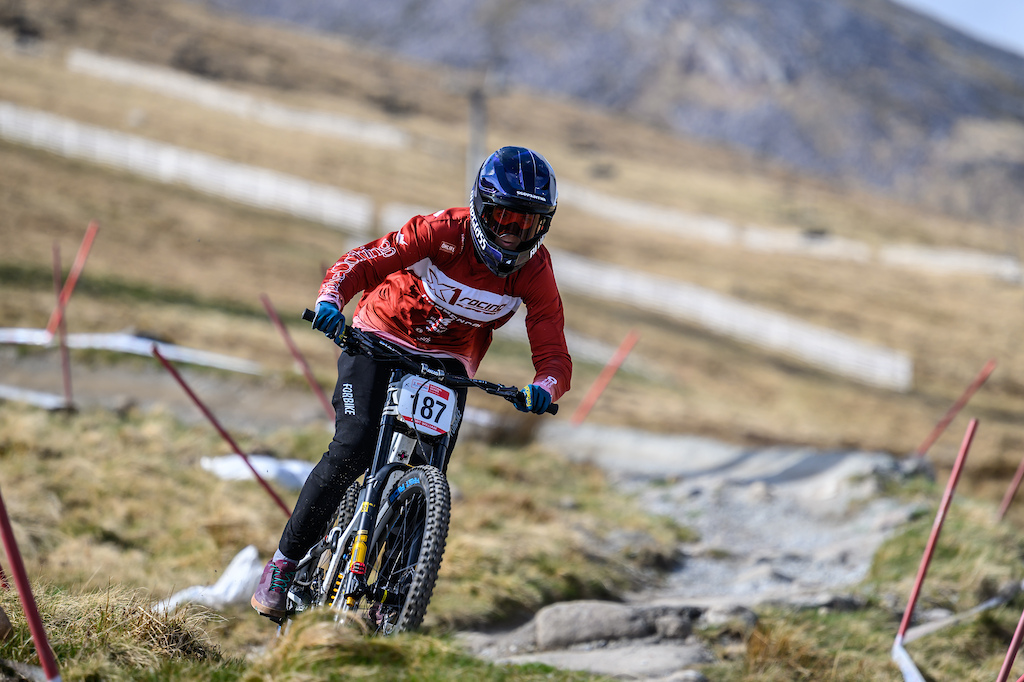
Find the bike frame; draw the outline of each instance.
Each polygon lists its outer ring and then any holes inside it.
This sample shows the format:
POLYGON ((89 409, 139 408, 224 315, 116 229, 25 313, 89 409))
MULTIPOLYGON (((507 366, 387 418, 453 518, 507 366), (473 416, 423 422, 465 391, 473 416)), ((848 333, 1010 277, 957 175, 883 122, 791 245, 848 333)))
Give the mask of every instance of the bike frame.
MULTIPOLYGON (((403 379, 408 375, 416 375, 454 389, 472 386, 514 402, 520 392, 517 388, 448 373, 443 369, 436 369, 413 359, 416 355, 376 336, 347 327, 338 343, 348 352, 357 352, 395 365, 391 370, 387 393, 379 424, 373 459, 360 491, 354 516, 343 531, 333 527, 324 539, 312 547, 299 563, 299 571, 318 559, 327 547, 335 548, 323 578, 343 580, 332 607, 342 611, 354 610, 363 596, 384 604, 402 604, 403 595, 388 594, 386 590, 367 584, 367 554, 378 539, 373 535, 381 516, 387 512, 390 503, 384 497, 387 485, 394 475, 412 469, 414 456, 419 451, 426 463, 444 472, 451 439, 451 432, 436 436, 423 436, 414 430, 412 436, 417 444, 409 458, 410 463, 390 461, 393 435, 406 431, 399 417, 398 396, 403 379), (346 571, 339 572, 344 549, 352 539, 346 571)), ((312 595, 315 602, 329 592, 332 586, 325 583, 320 586, 321 594, 312 595)), ((310 605, 293 594, 291 600, 302 609, 310 605)), ((303 319, 311 320, 314 314, 307 309, 303 319)), ((553 414, 557 412, 557 405, 551 405, 548 411, 553 414)))
MULTIPOLYGON (((365 595, 375 600, 387 603, 387 594, 378 594, 367 585, 365 560, 369 548, 376 539, 372 535, 381 511, 380 507, 387 484, 394 472, 409 470, 413 465, 399 462, 389 462, 392 437, 399 422, 398 411, 398 389, 402 380, 410 372, 396 367, 391 372, 388 391, 381 417, 374 457, 365 481, 359 503, 351 524, 354 534, 351 554, 342 593, 344 597, 343 611, 354 608, 360 597, 365 595)), ((432 444, 426 463, 443 470, 443 461, 451 435, 447 433, 432 444)), ((346 537, 341 537, 339 547, 345 547, 346 537)))

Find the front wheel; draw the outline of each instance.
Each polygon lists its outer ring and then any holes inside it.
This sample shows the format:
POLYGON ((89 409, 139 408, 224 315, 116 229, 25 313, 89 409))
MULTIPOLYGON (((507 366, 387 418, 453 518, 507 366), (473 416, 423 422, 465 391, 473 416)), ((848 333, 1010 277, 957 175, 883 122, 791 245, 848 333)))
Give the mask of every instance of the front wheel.
POLYGON ((444 475, 434 466, 419 466, 410 470, 395 483, 387 497, 388 504, 377 521, 367 559, 367 580, 368 594, 359 600, 356 610, 375 634, 388 635, 417 628, 424 619, 436 580, 445 547, 450 515, 450 491, 444 475))

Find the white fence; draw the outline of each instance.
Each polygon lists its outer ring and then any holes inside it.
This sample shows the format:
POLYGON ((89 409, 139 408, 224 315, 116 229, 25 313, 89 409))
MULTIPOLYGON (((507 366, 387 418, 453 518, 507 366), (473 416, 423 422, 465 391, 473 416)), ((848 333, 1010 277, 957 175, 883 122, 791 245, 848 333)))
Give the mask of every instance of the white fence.
POLYGON ((902 391, 911 388, 913 368, 911 359, 904 353, 862 342, 835 331, 820 327, 686 283, 639 273, 564 252, 555 254, 559 283, 562 289, 587 296, 619 301, 640 308, 691 322, 715 332, 795 357, 814 366, 872 385, 902 391))
POLYGON ((94 126, 82 124, 66 118, 0 101, 0 138, 50 151, 66 157, 80 159, 132 172, 163 183, 183 184, 195 190, 259 208, 281 211, 305 219, 316 221, 355 236, 366 237, 371 233, 373 222, 373 204, 370 198, 267 169, 234 162, 206 154, 94 126))
POLYGON ((575 184, 559 182, 560 203, 599 217, 668 233, 682 238, 765 253, 791 254, 822 259, 847 261, 921 270, 939 274, 962 274, 987 276, 1013 282, 1022 281, 1021 263, 1013 257, 963 249, 944 249, 910 245, 889 245, 876 249, 865 242, 790 228, 773 228, 750 225, 741 226, 716 217, 698 215, 607 195, 575 184))
MULTIPOLYGON (((367 239, 371 236, 374 208, 369 198, 266 169, 231 162, 208 155, 77 122, 0 101, 0 137, 60 154, 130 171, 161 182, 183 184, 203 192, 261 208, 284 211, 367 239)), ((690 321, 712 331, 790 355, 821 368, 872 385, 906 391, 912 382, 912 363, 905 354, 865 343, 687 283, 653 277, 561 252, 555 257, 561 287, 587 296, 618 300, 690 321)), ((598 341, 573 337, 570 344, 580 356, 599 361, 610 356, 614 349, 598 341)), ((397 229, 410 215, 426 212, 413 206, 389 205, 381 208, 381 219, 387 229, 397 229)))
MULTIPOLYGON (((69 348, 78 349, 97 349, 152 357, 152 351, 155 346, 167 359, 237 372, 257 375, 261 373, 261 366, 255 362, 226 355, 159 342, 125 333, 79 333, 66 335, 66 343, 69 348)), ((55 343, 54 337, 44 329, 18 328, 0 328, 0 344, 14 344, 44 346, 49 346, 55 343)))
POLYGON ((346 139, 381 148, 402 149, 410 146, 410 135, 394 126, 366 121, 327 112, 288 107, 222 86, 205 79, 175 70, 111 57, 80 49, 73 49, 68 53, 67 66, 71 71, 143 88, 161 95, 192 102, 206 108, 236 115, 269 126, 346 139))
MULTIPOLYGON (((561 202, 592 214, 663 231, 685 238, 766 253, 778 253, 916 269, 939 274, 963 274, 988 276, 1012 282, 1021 282, 1023 270, 1018 259, 1009 256, 959 249, 939 249, 909 245, 882 246, 877 251, 865 242, 790 228, 773 228, 750 225, 736 225, 717 217, 692 214, 643 202, 606 195, 579 185, 562 182, 560 186, 561 202)), ((348 139, 384 148, 401 149, 411 146, 410 136, 399 128, 330 113, 282 106, 177 70, 108 56, 81 49, 72 49, 66 61, 68 70, 138 87, 260 122, 265 125, 348 139)))

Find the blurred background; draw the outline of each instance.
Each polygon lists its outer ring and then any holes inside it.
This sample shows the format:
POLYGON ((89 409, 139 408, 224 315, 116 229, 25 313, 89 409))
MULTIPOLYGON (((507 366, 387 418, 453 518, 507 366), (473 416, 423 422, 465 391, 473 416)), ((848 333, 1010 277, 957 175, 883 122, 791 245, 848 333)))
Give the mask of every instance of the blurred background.
MULTIPOLYGON (((487 152, 510 142, 538 148, 555 165, 561 186, 558 220, 548 242, 556 257, 577 370, 570 411, 630 329, 640 338, 612 396, 596 405, 592 419, 659 430, 714 435, 733 442, 782 442, 907 453, 919 446, 942 415, 991 358, 998 366, 971 406, 984 421, 978 450, 1000 481, 1023 455, 1019 238, 1024 160, 1024 71, 1022 58, 892 2, 789 2, 782 11, 753 2, 558 3, 539 11, 528 3, 393 3, 373 9, 346 2, 77 3, 54 0, 4 4, 2 196, 4 327, 41 327, 50 316, 53 242, 61 241, 68 262, 90 219, 104 225, 67 318, 71 332, 139 330, 183 345, 237 355, 280 369, 290 366, 258 300, 266 292, 288 321, 312 301, 324 269, 347 249, 401 225, 410 215, 465 203, 468 179, 487 152)), ((509 325, 482 371, 529 378, 520 326, 509 325)), ((936 442, 933 456, 941 466, 955 455, 956 436, 936 442)), ((300 334, 324 376, 330 382, 322 346, 300 334)))
MULTIPOLYGON (((0 12, 0 327, 40 329, 54 307, 54 244, 63 252, 64 274, 91 220, 102 225, 66 317, 70 333, 123 332, 258 363, 261 376, 217 400, 227 412, 243 398, 254 429, 322 423, 319 405, 297 407, 290 391, 307 391, 259 298, 268 295, 325 388, 333 385, 333 348, 297 320, 314 299, 325 270, 346 250, 395 229, 412 215, 465 204, 469 179, 488 152, 507 143, 533 147, 552 163, 559 181, 559 211, 548 239, 565 307, 575 383, 558 418, 569 419, 619 344, 634 330, 639 339, 627 362, 586 419, 591 423, 716 438, 735 445, 805 445, 824 450, 876 450, 902 457, 921 448, 938 421, 991 360, 996 367, 965 410, 927 450, 941 476, 952 465, 968 417, 982 422, 962 485, 984 499, 998 501, 1024 454, 1024 331, 1020 233, 1024 204, 1024 73, 1022 9, 1010 3, 955 2, 687 0, 413 2, 182 0, 5 0, 0 12)), ((103 375, 106 394, 131 404, 140 376, 156 391, 159 368, 108 353, 78 351, 75 372, 103 375)), ((60 393, 60 374, 51 352, 4 346, 0 381, 60 393)), ((533 378, 521 321, 500 332, 479 376, 518 385, 533 378)))

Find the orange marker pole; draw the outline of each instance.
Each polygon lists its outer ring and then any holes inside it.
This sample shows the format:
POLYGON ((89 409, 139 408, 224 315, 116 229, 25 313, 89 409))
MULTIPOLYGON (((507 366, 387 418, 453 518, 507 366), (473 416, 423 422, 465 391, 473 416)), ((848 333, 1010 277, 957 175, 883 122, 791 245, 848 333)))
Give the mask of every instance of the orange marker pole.
POLYGON ((967 388, 961 396, 947 412, 922 444, 915 450, 914 455, 918 457, 924 457, 928 450, 973 395, 987 379, 997 365, 995 359, 990 359, 975 379, 967 388))
MULTIPOLYGON (((69 353, 67 343, 66 321, 62 318, 58 325, 58 333, 60 341, 60 352, 65 402, 65 408, 71 409, 73 404, 72 388, 69 353)), ((59 304, 62 282, 61 260, 59 243, 55 241, 53 247, 53 260, 55 292, 59 304)))
POLYGON ((329 419, 333 422, 336 418, 336 413, 321 387, 316 380, 307 361, 296 346, 272 305, 270 299, 266 294, 262 294, 261 299, 268 314, 282 336, 293 356, 299 364, 307 381, 319 399, 329 419))
MULTIPOLYGON (((1024 613, 1022 613, 1012 638, 1010 645, 1004 658, 1004 661, 997 677, 997 682, 1007 682, 1010 672, 1018 651, 1024 638, 1024 613)), ((1024 675, 1017 681, 1024 680, 1024 675)))
POLYGON ((635 330, 631 330, 611 359, 606 365, 587 393, 571 419, 572 425, 579 425, 586 417, 629 354, 639 338, 639 333, 635 330))
POLYGON ((1005 493, 998 512, 998 520, 1002 520, 1007 512, 1024 477, 1024 457, 1022 457, 1014 476, 1005 493))
POLYGON ((22 559, 2 496, 0 496, 0 534, 11 568, 24 614, 45 675, 48 682, 61 679, 55 657, 46 635, 45 629, 36 604, 22 559))
POLYGON ((94 239, 99 228, 99 223, 94 220, 89 223, 86 233, 80 246, 71 270, 58 298, 57 305, 52 314, 46 328, 47 332, 52 336, 63 318, 67 303, 75 287, 83 269, 94 239))
POLYGON ((977 427, 978 419, 973 419, 969 424, 949 479, 933 525, 911 594, 906 607, 896 638, 896 645, 902 645, 902 641, 908 627, 932 557, 959 478, 977 427))
POLYGON ((239 455, 250 469, 260 484, 268 493, 287 516, 291 517, 291 512, 286 504, 262 477, 251 463, 248 457, 236 443, 209 410, 189 387, 171 363, 166 360, 154 343, 152 353, 177 381, 193 401, 235 453, 239 455))

